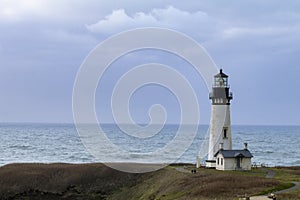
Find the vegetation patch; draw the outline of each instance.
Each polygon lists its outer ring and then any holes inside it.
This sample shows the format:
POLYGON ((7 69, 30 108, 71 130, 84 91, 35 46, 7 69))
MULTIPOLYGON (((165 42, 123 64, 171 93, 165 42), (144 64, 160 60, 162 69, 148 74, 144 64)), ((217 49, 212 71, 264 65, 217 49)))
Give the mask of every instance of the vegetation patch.
POLYGON ((284 182, 272 188, 270 188, 259 193, 256 195, 263 195, 276 192, 277 191, 279 191, 287 189, 292 187, 296 184, 290 183, 284 183, 284 182))

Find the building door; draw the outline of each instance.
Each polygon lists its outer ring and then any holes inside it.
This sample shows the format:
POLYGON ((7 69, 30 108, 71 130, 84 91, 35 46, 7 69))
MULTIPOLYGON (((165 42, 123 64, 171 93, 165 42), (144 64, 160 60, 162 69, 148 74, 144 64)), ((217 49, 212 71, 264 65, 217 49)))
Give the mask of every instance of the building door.
POLYGON ((241 168, 240 163, 240 158, 239 157, 235 159, 237 159, 237 168, 240 169, 241 168))

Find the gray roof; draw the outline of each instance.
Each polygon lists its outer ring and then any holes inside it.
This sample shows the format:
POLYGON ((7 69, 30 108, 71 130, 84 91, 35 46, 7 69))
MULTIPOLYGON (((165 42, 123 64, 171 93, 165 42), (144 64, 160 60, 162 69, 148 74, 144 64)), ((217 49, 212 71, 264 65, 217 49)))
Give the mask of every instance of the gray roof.
POLYGON ((229 158, 244 157, 249 158, 253 157, 253 156, 248 149, 240 150, 224 150, 222 149, 218 151, 215 155, 215 158, 219 153, 223 155, 224 158, 229 158))

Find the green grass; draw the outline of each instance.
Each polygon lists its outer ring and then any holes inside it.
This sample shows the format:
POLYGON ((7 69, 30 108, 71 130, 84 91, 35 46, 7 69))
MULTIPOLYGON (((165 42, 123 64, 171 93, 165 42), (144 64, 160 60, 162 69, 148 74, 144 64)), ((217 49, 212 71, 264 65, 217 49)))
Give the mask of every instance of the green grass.
POLYGON ((283 168, 279 169, 275 168, 270 169, 272 170, 276 173, 275 178, 276 179, 287 182, 300 182, 300 174, 298 174, 300 170, 300 169, 298 170, 294 170, 287 168, 283 168))
POLYGON ((257 194, 255 195, 263 195, 271 193, 278 191, 284 190, 290 188, 294 186, 294 184, 292 183, 286 183, 282 182, 282 183, 274 187, 264 190, 257 194))
POLYGON ((251 176, 256 177, 265 177, 265 173, 266 174, 263 170, 259 169, 254 169, 247 171, 223 171, 212 169, 205 169, 201 168, 196 170, 200 172, 204 170, 208 173, 213 174, 219 174, 236 175, 251 176))

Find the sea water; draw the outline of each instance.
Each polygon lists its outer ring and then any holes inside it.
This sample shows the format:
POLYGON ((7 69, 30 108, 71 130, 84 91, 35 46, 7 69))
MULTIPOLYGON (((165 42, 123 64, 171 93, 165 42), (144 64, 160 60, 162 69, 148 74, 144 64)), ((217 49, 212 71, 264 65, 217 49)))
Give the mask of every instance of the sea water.
MULTIPOLYGON (((75 125, 71 124, 34 124, 27 123, 23 124, 7 123, 2 123, 0 126, 0 165, 12 163, 22 163, 26 162, 41 163, 63 162, 72 163, 109 162, 135 162, 140 161, 139 155, 150 153, 162 149, 175 138, 179 125, 165 125, 162 130, 152 137, 146 138, 139 138, 131 136, 123 132, 117 125, 111 124, 101 125, 102 129, 108 140, 121 149, 128 152, 128 156, 121 156, 116 152, 105 152, 101 157, 96 157, 92 155, 82 142, 77 132, 75 125)), ((259 165, 261 164, 273 166, 291 166, 300 165, 300 126, 232 126, 233 149, 244 149, 243 143, 247 142, 250 150, 253 155, 253 162, 259 165)), ((188 142, 192 142, 189 147, 176 162, 195 163, 200 150, 204 146, 207 141, 207 134, 209 130, 209 126, 205 125, 200 125, 195 138, 191 141, 182 141, 183 143, 188 142)), ((172 152, 169 152, 149 157, 144 161, 148 163, 159 163, 172 156, 172 152)), ((190 130, 187 124, 183 129, 188 134, 190 130)), ((100 142, 99 147, 99 151, 101 151, 101 146, 106 146, 100 142)), ((206 158, 202 158, 202 163, 205 159, 206 158)))

